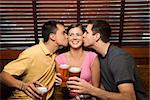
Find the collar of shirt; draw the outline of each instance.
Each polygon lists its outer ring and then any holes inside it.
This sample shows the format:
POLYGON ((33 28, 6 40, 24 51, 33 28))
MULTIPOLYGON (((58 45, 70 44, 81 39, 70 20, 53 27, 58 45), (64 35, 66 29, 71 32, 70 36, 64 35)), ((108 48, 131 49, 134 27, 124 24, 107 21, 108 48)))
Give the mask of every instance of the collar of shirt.
POLYGON ((45 55, 49 55, 52 56, 54 54, 48 50, 43 41, 39 41, 41 42, 39 44, 45 54, 45 55))

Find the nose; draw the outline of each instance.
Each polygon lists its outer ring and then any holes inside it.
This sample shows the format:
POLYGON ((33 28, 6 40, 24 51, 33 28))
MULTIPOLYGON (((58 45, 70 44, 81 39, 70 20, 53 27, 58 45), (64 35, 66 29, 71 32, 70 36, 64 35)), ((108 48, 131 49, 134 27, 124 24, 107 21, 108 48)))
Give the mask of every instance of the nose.
POLYGON ((68 39, 68 36, 65 32, 65 38, 68 39))
POLYGON ((84 38, 86 34, 86 32, 84 32, 83 37, 84 38))

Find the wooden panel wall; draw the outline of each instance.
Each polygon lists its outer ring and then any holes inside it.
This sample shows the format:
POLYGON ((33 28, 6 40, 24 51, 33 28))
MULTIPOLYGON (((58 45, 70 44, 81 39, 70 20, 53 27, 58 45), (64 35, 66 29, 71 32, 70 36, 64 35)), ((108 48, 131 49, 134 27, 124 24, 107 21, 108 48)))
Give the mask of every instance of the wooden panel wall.
POLYGON ((149 96, 149 48, 131 48, 127 47, 129 48, 122 48, 131 54, 135 59, 137 66, 138 71, 141 79, 142 81, 142 83, 148 96, 149 96))

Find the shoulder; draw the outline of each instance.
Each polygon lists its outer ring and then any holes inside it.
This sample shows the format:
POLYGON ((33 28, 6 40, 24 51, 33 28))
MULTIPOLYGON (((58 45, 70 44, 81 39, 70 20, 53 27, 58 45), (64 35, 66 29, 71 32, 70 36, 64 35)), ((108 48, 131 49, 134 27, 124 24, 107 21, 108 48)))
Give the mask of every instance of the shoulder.
POLYGON ((55 60, 57 61, 61 60, 66 59, 67 52, 63 53, 62 53, 56 56, 55 60))
POLYGON ((19 56, 28 56, 29 57, 39 55, 40 52, 41 54, 41 50, 39 45, 37 45, 39 44, 35 45, 24 50, 19 56))
POLYGON ((98 55, 94 52, 90 51, 85 51, 86 54, 90 57, 96 57, 98 55))
POLYGON ((123 50, 123 49, 113 45, 111 45, 109 52, 110 56, 114 56, 112 57, 119 56, 132 56, 127 52, 123 50))
POLYGON ((134 59, 133 56, 128 53, 128 52, 125 51, 122 49, 116 46, 113 46, 113 45, 110 47, 110 50, 109 50, 109 58, 110 58, 110 61, 113 61, 113 62, 115 61, 118 62, 118 63, 122 61, 124 61, 127 62, 130 61, 131 62, 134 61, 134 59), (119 62, 118 61, 119 61, 119 62))
POLYGON ((65 63, 63 64, 67 63, 66 54, 67 53, 64 53, 57 55, 55 59, 56 62, 60 64, 65 63))
POLYGON ((87 61, 92 63, 95 59, 97 56, 98 55, 94 52, 90 51, 86 51, 86 60, 89 60, 87 61))
POLYGON ((59 54, 56 56, 57 57, 55 58, 60 57, 58 58, 63 57, 67 54, 67 52, 59 54))

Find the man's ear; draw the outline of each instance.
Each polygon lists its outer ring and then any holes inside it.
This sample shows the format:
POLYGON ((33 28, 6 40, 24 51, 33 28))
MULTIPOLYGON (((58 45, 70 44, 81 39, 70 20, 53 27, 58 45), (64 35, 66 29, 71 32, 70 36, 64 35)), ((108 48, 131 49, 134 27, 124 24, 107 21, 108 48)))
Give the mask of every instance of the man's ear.
POLYGON ((50 34, 49 37, 49 39, 52 39, 50 40, 55 41, 55 34, 50 34))
POLYGON ((101 38, 100 33, 95 33, 95 37, 96 43, 98 40, 99 42, 100 36, 101 38))

